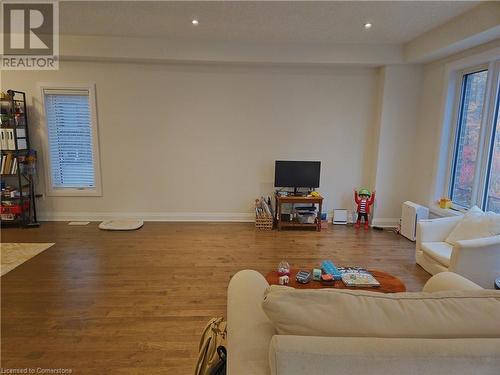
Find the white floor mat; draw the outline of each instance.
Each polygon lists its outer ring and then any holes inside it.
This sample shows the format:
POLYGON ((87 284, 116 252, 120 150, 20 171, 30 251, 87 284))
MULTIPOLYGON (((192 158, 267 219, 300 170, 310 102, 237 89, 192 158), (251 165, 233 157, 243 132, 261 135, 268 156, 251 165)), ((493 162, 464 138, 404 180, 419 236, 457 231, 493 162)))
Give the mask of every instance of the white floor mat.
POLYGON ((84 226, 89 224, 91 222, 87 221, 71 221, 73 222, 69 222, 68 225, 75 226, 84 226))
POLYGON ((103 230, 120 230, 118 231, 135 230, 141 228, 144 224, 142 220, 130 219, 121 219, 119 220, 112 220, 104 221, 99 224, 99 228, 103 230))

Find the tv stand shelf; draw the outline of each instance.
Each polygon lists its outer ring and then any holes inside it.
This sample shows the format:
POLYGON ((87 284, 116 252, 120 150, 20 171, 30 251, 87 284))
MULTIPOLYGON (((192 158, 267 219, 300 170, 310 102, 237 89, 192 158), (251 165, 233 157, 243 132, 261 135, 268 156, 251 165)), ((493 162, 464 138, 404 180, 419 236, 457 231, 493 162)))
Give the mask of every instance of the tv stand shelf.
POLYGON ((323 197, 292 196, 281 196, 275 195, 276 210, 277 214, 276 221, 278 230, 280 230, 284 227, 289 227, 308 228, 315 227, 317 231, 321 231, 321 218, 323 197), (301 223, 285 221, 281 221, 282 207, 283 204, 301 204, 299 203, 308 204, 318 204, 318 212, 317 217, 314 223, 301 223))

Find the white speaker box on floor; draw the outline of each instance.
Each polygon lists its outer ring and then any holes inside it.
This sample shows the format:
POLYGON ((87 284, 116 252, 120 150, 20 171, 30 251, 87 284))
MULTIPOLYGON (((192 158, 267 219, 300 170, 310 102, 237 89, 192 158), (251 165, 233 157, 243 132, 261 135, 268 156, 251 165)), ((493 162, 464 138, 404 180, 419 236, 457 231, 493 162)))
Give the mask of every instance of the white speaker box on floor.
POLYGON ((347 224, 348 220, 348 211, 345 209, 334 209, 333 212, 333 218, 332 223, 334 224, 338 224, 343 225, 347 224))

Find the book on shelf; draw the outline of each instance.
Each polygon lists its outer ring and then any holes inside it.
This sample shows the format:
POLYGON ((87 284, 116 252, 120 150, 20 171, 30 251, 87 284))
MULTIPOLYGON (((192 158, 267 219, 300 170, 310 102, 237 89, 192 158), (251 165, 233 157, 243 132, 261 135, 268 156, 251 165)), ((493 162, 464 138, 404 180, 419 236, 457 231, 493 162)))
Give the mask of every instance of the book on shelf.
POLYGON ((5 129, 7 133, 7 150, 15 150, 16 148, 14 136, 14 129, 5 129))
MULTIPOLYGON (((2 188, 1 193, 1 199, 21 198, 21 193, 22 191, 22 196, 26 198, 29 196, 29 185, 23 185, 21 189, 21 191, 19 188, 12 186, 9 185, 2 188)), ((4 203, 2 200, 2 204, 4 203)))
POLYGON ((7 136, 6 129, 0 129, 0 145, 2 150, 6 150, 7 148, 7 136))
POLYGON ((341 274, 343 283, 349 287, 379 287, 380 283, 376 280, 370 272, 363 268, 355 267, 339 267, 338 269, 341 274))
POLYGON ((16 174, 19 167, 19 162, 18 157, 14 156, 13 154, 9 153, 10 154, 1 155, 1 166, 0 173, 3 174, 16 174))
MULTIPOLYGON (((2 150, 16 150, 15 133, 16 129, 11 129, 5 128, 0 130, 0 146, 2 150)), ((26 133, 24 129, 17 129, 17 136, 21 138, 18 141, 19 149, 25 149, 27 146, 26 140, 24 138, 26 133)))
POLYGON ((12 156, 14 156, 10 153, 7 154, 2 156, 5 157, 5 163, 4 168, 2 172, 2 174, 9 174, 10 169, 12 160, 12 156))

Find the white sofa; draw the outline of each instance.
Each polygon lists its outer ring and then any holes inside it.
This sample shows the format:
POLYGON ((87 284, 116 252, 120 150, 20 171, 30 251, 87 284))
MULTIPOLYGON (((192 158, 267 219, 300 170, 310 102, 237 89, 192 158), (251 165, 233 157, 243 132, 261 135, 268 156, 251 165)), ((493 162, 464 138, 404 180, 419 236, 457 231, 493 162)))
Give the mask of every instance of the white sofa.
POLYGON ((444 241, 462 218, 462 216, 456 216, 426 220, 420 220, 417 224, 416 253, 416 262, 429 273, 433 275, 445 271, 457 273, 485 288, 493 288, 495 279, 500 276, 500 235, 482 238, 458 241, 454 246, 444 241))
MULTIPOLYGON (((228 289, 228 375, 305 374, 349 374, 362 373, 391 375, 396 374, 500 374, 500 327, 497 320, 491 320, 500 316, 500 291, 487 291, 461 276, 448 272, 440 273, 429 280, 421 293, 403 293, 387 294, 347 290, 297 290, 290 288, 275 286, 270 287, 263 276, 254 270, 239 271, 231 280, 228 289), (368 308, 368 313, 374 313, 373 325, 370 318, 362 323, 370 329, 393 324, 393 320, 386 317, 382 307, 386 298, 397 310, 404 309, 404 303, 411 303, 410 314, 426 321, 432 321, 434 313, 441 319, 451 319, 455 325, 449 335, 430 338, 424 337, 391 336, 383 330, 380 337, 360 337, 354 315, 352 321, 344 320, 339 323, 352 324, 353 336, 344 333, 342 337, 327 335, 304 335, 278 334, 280 323, 272 322, 262 307, 267 303, 273 304, 273 288, 286 288, 276 290, 277 300, 293 305, 280 311, 293 317, 297 306, 297 310, 310 306, 310 302, 298 303, 296 297, 325 297, 359 299, 361 306, 375 304, 368 308), (487 316, 471 323, 475 311, 487 316), (450 302, 449 308, 435 307, 444 300, 450 302), (263 303, 264 295, 272 300, 263 303), (287 301, 287 293, 294 297, 287 301), (468 307, 460 306, 463 301, 468 307), (400 306, 400 298, 404 301, 400 306)), ((331 315, 327 314, 320 319, 334 321, 341 310, 338 305, 330 307, 331 315)), ((404 330, 405 326, 414 331, 418 323, 405 321, 397 330, 404 330)), ((289 322, 289 328, 294 329, 293 318, 289 322)), ((308 324, 316 324, 314 316, 308 324)), ((437 329, 440 323, 436 318, 437 329)))

